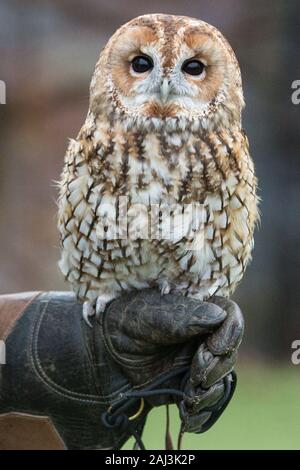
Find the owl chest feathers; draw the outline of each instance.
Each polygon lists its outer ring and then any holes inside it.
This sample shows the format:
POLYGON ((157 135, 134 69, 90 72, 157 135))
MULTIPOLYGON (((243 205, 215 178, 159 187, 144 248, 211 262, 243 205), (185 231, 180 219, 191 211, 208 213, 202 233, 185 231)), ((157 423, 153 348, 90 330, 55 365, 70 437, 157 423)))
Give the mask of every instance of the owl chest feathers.
POLYGON ((156 203, 172 199, 179 202, 201 201, 207 193, 214 193, 221 190, 224 182, 234 176, 238 176, 243 171, 241 159, 248 157, 243 155, 244 147, 243 135, 239 131, 229 134, 225 132, 212 132, 201 136, 196 132, 158 132, 126 131, 117 127, 113 131, 100 125, 94 134, 94 147, 89 151, 87 164, 99 189, 107 194, 116 195, 124 195, 133 198, 133 202, 147 203, 151 202, 156 203), (101 142, 100 147, 96 142, 101 142))
MULTIPOLYGON (((103 142, 101 146, 92 143, 87 150, 86 141, 73 142, 67 159, 60 208, 60 229, 62 236, 63 253, 60 266, 81 297, 84 298, 82 283, 91 273, 95 282, 94 292, 99 289, 99 283, 118 278, 118 285, 140 287, 168 282, 175 291, 187 290, 190 295, 203 299, 217 292, 227 296, 241 278, 251 253, 253 241, 253 230, 257 214, 255 190, 256 183, 245 137, 239 130, 230 133, 226 131, 207 133, 204 137, 192 132, 150 133, 123 132, 118 129, 112 131, 103 127, 94 132, 94 142, 103 142), (149 207, 170 208, 177 216, 183 208, 197 202, 201 207, 201 222, 194 234, 175 234, 175 239, 162 236, 170 219, 168 215, 156 219, 155 224, 161 228, 158 238, 151 239, 148 226, 147 239, 127 239, 116 241, 116 226, 125 213, 116 206, 120 198, 124 198, 128 217, 127 236, 136 223, 132 214, 132 208, 136 205, 145 205, 146 215, 140 212, 139 229, 149 222, 149 207), (99 222, 106 219, 106 232, 99 239, 99 222), (99 264, 102 265, 101 275, 98 280, 99 264)), ((89 297, 94 295, 89 285, 89 297)))

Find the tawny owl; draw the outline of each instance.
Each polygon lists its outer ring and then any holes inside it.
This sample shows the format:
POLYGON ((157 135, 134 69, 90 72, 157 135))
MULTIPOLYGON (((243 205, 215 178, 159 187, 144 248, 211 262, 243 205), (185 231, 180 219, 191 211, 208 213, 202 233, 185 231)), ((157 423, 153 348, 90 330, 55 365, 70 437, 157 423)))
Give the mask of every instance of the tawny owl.
POLYGON ((241 126, 241 113, 244 103, 239 65, 229 44, 216 28, 198 19, 158 14, 139 17, 122 26, 111 38, 101 54, 90 86, 90 105, 86 120, 76 139, 71 141, 66 156, 60 186, 59 209, 59 226, 62 250, 60 268, 79 298, 84 301, 84 317, 102 312, 110 301, 125 291, 156 286, 164 293, 179 293, 203 300, 215 295, 229 296, 243 276, 253 248, 253 233, 258 216, 256 189, 257 184, 247 138, 241 126))

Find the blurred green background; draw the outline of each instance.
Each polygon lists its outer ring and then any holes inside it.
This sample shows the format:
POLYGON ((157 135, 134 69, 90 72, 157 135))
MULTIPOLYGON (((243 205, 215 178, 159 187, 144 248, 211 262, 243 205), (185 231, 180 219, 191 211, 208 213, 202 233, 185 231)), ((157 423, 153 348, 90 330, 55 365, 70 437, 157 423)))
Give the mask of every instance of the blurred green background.
MULTIPOLYGON (((274 367, 251 365, 245 363, 237 369, 238 375, 238 383, 236 391, 228 407, 217 423, 207 432, 199 435, 185 434, 183 440, 182 449, 197 450, 300 450, 300 403, 299 399, 300 381, 299 371, 294 367, 274 367)), ((147 449, 164 449, 166 413, 164 407, 153 410, 149 416, 144 433, 144 443, 147 449)), ((178 409, 174 404, 171 408, 171 424, 173 443, 175 449, 179 428, 178 409)), ((132 439, 125 444, 124 449, 132 449, 134 441, 132 439)))
MULTIPOLYGON (((5 80, 7 88, 7 105, 0 105, 0 293, 30 290, 65 290, 70 287, 65 284, 57 266, 59 256, 56 208, 57 191, 53 182, 59 178, 68 139, 76 136, 85 118, 88 106, 89 82, 100 51, 111 35, 121 24, 140 14, 160 12, 198 17, 218 27, 229 40, 240 62, 247 105, 243 115, 243 124, 248 135, 260 185, 262 224, 255 236, 256 244, 253 261, 234 297, 241 307, 246 319, 245 335, 240 354, 238 388, 231 404, 215 427, 203 436, 185 436, 185 446, 192 449, 251 448, 300 448, 299 367, 291 365, 291 343, 300 337, 300 164, 300 106, 292 105, 292 81, 300 79, 299 43, 300 19, 300 0, 151 0, 151 4, 144 0, 0 0, 0 80, 5 80)), ((154 448, 161 448, 165 416, 156 410, 150 417, 144 439, 154 448)))

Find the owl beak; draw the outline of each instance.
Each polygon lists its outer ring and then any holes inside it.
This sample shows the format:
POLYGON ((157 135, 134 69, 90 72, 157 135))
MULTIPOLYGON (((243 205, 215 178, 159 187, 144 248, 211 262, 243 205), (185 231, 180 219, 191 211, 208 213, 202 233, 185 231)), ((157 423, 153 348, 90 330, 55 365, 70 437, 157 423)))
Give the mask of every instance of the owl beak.
POLYGON ((160 89, 160 97, 162 102, 165 103, 166 103, 167 100, 170 92, 170 83, 168 79, 166 78, 164 78, 161 84, 160 89))

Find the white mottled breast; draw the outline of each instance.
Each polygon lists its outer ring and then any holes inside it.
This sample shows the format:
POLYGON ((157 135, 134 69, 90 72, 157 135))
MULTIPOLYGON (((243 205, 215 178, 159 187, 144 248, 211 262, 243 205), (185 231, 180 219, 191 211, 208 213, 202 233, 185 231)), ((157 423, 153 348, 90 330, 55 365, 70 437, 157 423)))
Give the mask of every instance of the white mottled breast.
MULTIPOLYGON (((62 243, 61 269, 81 299, 92 300, 100 294, 114 292, 116 297, 121 291, 157 285, 164 289, 167 284, 172 291, 184 293, 202 300, 216 293, 227 296, 241 279, 250 256, 253 244, 253 230, 257 215, 255 188, 256 183, 245 137, 238 129, 230 135, 225 133, 213 134, 202 140, 196 132, 187 131, 167 133, 147 132, 138 141, 134 132, 129 132, 125 135, 121 126, 111 131, 108 126, 101 124, 94 130, 91 145, 88 150, 84 141, 72 141, 67 154, 61 188, 59 207, 59 226, 62 243), (175 220, 184 204, 196 202, 203 206, 203 222, 190 240, 177 235, 174 240, 140 239, 113 239, 120 216, 114 208, 121 197, 127 196, 129 232, 135 228, 134 204, 143 204, 150 212, 150 206, 157 204, 162 213, 166 207, 173 208, 175 220), (99 237, 99 227, 104 219, 106 224, 105 241, 99 237)), ((155 221, 163 231, 169 221, 167 217, 155 221)), ((141 229, 147 225, 149 215, 143 212, 141 229)))

